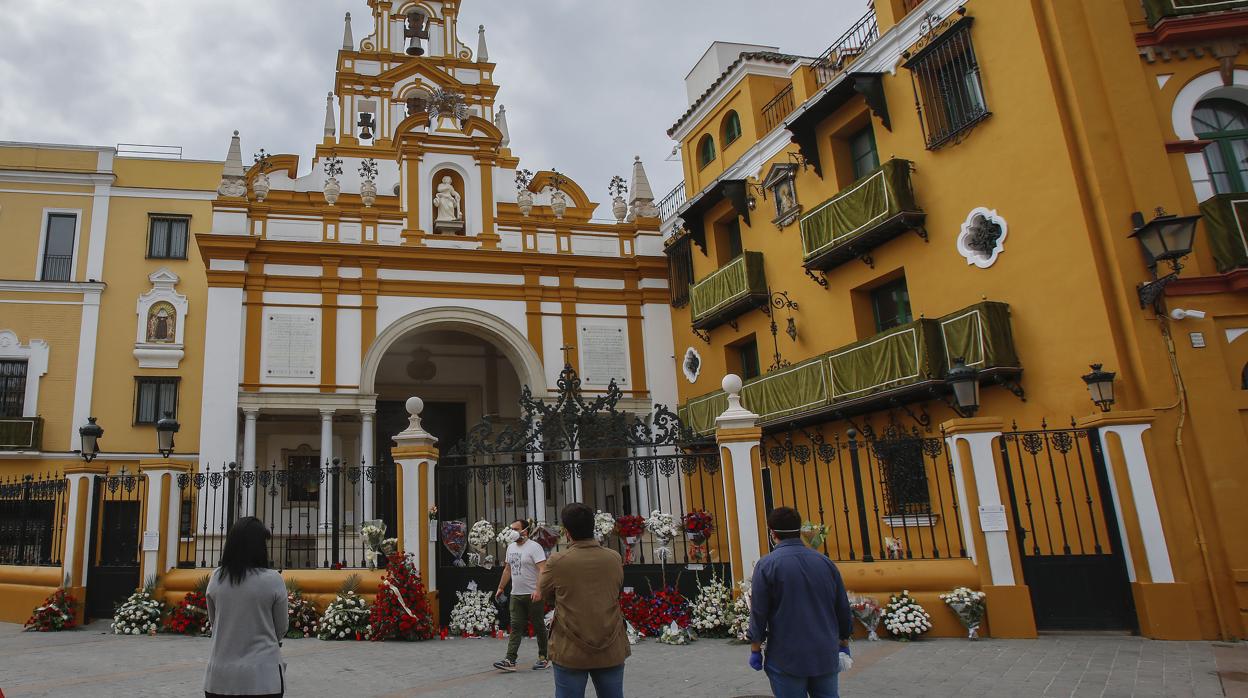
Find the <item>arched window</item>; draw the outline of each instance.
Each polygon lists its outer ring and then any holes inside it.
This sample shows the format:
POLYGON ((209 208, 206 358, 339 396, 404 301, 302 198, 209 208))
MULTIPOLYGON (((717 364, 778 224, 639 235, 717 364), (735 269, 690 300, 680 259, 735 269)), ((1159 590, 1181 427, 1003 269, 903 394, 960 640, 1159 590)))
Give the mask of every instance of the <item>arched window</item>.
POLYGON ((148 313, 146 341, 150 343, 174 343, 176 338, 176 326, 177 316, 174 308, 169 302, 160 302, 152 305, 148 313))
POLYGON ((1216 193, 1248 192, 1248 106, 1234 100, 1223 98, 1211 98, 1198 103, 1192 115, 1193 128, 1198 138, 1213 141, 1203 152, 1216 193))
POLYGON ((739 116, 736 111, 730 111, 723 121, 721 140, 725 147, 734 142, 742 135, 742 130, 739 116))
POLYGON ((699 167, 704 167, 714 161, 716 156, 715 144, 712 136, 708 134, 703 137, 699 143, 698 149, 698 155, 699 167))

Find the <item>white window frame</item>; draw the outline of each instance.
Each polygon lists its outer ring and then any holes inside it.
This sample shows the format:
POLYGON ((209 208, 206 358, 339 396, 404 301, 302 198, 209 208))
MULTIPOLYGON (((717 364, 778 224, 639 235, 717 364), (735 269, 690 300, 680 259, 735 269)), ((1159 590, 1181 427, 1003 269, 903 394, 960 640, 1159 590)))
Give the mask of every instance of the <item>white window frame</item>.
POLYGON ((45 340, 31 339, 27 345, 22 345, 17 334, 10 330, 0 330, 0 359, 9 360, 25 360, 27 364, 25 393, 22 418, 38 416, 38 395, 40 380, 48 371, 49 348, 45 340))
POLYGON ((43 209, 36 270, 35 268, 34 278, 39 281, 43 281, 44 257, 51 216, 73 214, 75 218, 74 238, 72 248, 71 273, 68 282, 72 282, 76 280, 83 214, 83 209, 53 208, 43 209))

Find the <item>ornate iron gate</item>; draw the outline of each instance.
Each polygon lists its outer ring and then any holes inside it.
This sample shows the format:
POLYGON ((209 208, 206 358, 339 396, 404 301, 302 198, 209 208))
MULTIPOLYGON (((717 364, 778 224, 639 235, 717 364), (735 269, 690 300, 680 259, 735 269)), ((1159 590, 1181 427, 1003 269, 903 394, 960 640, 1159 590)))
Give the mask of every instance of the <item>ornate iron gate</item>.
POLYGON ((147 477, 143 474, 131 474, 123 471, 111 476, 99 475, 95 476, 91 522, 90 566, 88 572, 85 611, 89 618, 112 618, 115 605, 126 598, 140 586, 140 560, 141 514, 146 497, 147 477))
POLYGON ((1097 430, 1049 428, 1043 421, 1040 430, 1020 431, 1016 425, 999 440, 1014 530, 1021 556, 1024 578, 1030 589, 1037 625, 1041 629, 1136 629, 1136 623, 1121 536, 1109 493, 1110 484, 1097 430))
MULTIPOLYGON (((694 436, 667 407, 657 405, 649 415, 618 410, 622 394, 613 381, 601 397, 584 398, 577 373, 568 365, 559 376, 557 397, 550 402, 534 398, 528 386, 522 389, 519 418, 488 417, 471 429, 463 441, 447 450, 435 471, 435 488, 439 519, 438 587, 445 599, 452 599, 472 581, 489 590, 498 585, 505 548, 494 539, 474 550, 468 544, 467 533, 477 521, 489 521, 496 531, 521 518, 534 527, 554 528, 564 505, 579 500, 615 518, 627 516, 646 517, 655 510, 671 515, 678 528, 687 516, 705 521, 702 511, 709 515, 712 529, 704 534, 686 532, 666 542, 644 531, 636 536, 607 535, 604 543, 626 558, 625 585, 643 592, 669 585, 692 594, 698 581, 714 574, 728 580, 728 541, 723 529, 724 496, 718 451, 690 449, 694 436)), ((454 603, 442 603, 444 625, 454 603)))

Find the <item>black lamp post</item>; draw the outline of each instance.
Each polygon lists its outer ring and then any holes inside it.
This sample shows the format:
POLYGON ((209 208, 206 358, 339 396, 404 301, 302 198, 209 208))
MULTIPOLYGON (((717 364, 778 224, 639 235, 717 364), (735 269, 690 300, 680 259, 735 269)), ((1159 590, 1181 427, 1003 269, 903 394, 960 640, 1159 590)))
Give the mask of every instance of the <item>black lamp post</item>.
POLYGON ((163 418, 157 422, 156 427, 158 442, 158 451, 163 457, 167 458, 174 452, 174 435, 180 430, 180 425, 172 416, 172 412, 165 412, 163 418))
POLYGON ((1102 370, 1102 364, 1090 364, 1091 372, 1082 376, 1093 402, 1104 412, 1109 412, 1115 401, 1114 390, 1114 384, 1116 373, 1102 370))
POLYGON ((94 460, 99 452, 99 446, 98 442, 104 432, 103 428, 96 423, 96 417, 88 417, 88 424, 80 427, 79 432, 81 443, 80 456, 88 463, 94 460))
POLYGON ((1201 216, 1176 216, 1167 214, 1159 207, 1156 216, 1146 224, 1139 212, 1132 215, 1136 230, 1131 235, 1140 245, 1153 277, 1152 281, 1141 283, 1137 288, 1142 307, 1155 306, 1167 285, 1177 279, 1182 267, 1179 260, 1192 251, 1196 223, 1201 216), (1158 278, 1157 269, 1159 262, 1167 262, 1173 271, 1169 274, 1158 278))
POLYGON ((962 417, 973 417, 979 409, 980 403, 980 394, 979 373, 977 369, 967 366, 963 358, 955 358, 953 367, 947 372, 945 380, 952 390, 953 400, 951 407, 962 417))

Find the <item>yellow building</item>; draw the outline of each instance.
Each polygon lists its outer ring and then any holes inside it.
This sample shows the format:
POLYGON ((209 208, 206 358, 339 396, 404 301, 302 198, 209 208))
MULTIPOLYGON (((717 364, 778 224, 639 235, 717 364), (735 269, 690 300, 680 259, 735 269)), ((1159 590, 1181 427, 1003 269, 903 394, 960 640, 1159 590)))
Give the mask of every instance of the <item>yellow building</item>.
MULTIPOLYGON (((740 400, 758 418, 736 415, 735 427, 761 425, 752 486, 735 489, 741 520, 786 503, 829 531, 823 550, 841 563, 851 589, 879 594, 909 588, 931 609, 937 593, 959 583, 988 590, 992 633, 1028 635, 1038 628, 1129 628, 1157 638, 1243 637, 1248 619, 1248 523, 1242 505, 1248 485, 1240 464, 1248 442, 1248 304, 1242 294, 1248 173, 1248 3, 1140 0, 1031 2, 876 0, 870 10, 816 59, 784 54, 776 47, 714 43, 687 78, 690 103, 668 134, 680 144, 686 180, 661 202, 668 253, 682 417, 708 439, 729 402, 719 380, 728 372, 745 378, 740 400), (1140 254, 1159 230, 1170 247, 1202 215, 1191 254, 1140 254), (1112 412, 1095 409, 1086 382, 1109 378, 1088 365, 1116 374, 1112 412)), ((767 547, 746 528, 742 542, 745 566, 767 547)))

